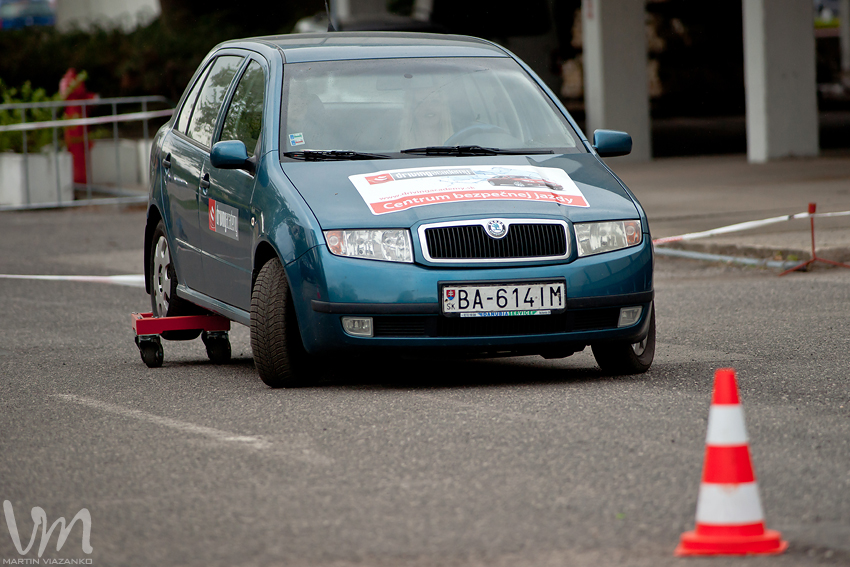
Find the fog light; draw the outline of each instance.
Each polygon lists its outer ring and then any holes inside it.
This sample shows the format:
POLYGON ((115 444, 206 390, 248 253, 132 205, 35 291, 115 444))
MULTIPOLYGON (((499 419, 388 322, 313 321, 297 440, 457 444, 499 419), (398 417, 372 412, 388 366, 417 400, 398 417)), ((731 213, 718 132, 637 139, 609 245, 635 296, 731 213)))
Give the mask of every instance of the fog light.
POLYGON ((358 337, 373 337, 372 317, 343 317, 342 322, 343 328, 346 334, 358 337))
POLYGON ((618 327, 627 327, 635 324, 640 318, 643 309, 640 305, 635 307, 630 307, 622 308, 620 311, 618 323, 618 327))

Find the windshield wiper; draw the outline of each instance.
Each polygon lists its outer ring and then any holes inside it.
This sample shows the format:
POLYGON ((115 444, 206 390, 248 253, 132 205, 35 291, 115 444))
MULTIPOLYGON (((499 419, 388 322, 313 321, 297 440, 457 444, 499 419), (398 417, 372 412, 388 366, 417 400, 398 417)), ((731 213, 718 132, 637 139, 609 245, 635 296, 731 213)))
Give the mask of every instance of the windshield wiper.
POLYGON ((551 150, 543 149, 505 149, 485 147, 474 145, 468 145, 464 146, 434 146, 406 149, 399 152, 405 154, 415 154, 439 156, 467 156, 490 155, 517 155, 540 154, 550 154, 555 153, 551 150))
POLYGON ((306 161, 321 161, 344 160, 360 160, 389 159, 390 156, 382 154, 375 154, 344 150, 302 150, 304 151, 284 152, 283 156, 295 159, 302 159, 306 161))

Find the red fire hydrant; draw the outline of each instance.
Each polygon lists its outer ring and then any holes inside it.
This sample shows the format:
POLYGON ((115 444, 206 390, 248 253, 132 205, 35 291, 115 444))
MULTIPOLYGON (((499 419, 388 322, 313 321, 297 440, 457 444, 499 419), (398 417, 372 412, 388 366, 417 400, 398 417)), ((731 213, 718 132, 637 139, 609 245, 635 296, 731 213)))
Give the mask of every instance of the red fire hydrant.
MULTIPOLYGON (((65 143, 73 158, 74 182, 78 184, 87 184, 87 172, 85 155, 84 134, 86 126, 73 126, 65 128, 65 143)), ((78 75, 74 69, 70 67, 60 81, 59 87, 62 100, 83 100, 97 98, 97 94, 86 91, 84 72, 78 75)), ((65 117, 69 119, 83 118, 83 107, 78 105, 74 106, 68 105, 65 109, 65 117)), ((93 142, 89 141, 90 150, 93 142)))

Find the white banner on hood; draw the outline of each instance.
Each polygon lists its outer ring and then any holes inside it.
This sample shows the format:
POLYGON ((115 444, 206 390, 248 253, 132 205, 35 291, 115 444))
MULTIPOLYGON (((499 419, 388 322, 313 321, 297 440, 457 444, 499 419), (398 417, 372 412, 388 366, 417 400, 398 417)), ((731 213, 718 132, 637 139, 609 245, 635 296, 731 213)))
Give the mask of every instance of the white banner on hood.
POLYGON ((556 168, 517 165, 506 166, 471 165, 455 167, 429 167, 382 171, 374 173, 348 176, 374 215, 397 212, 420 206, 468 201, 490 201, 503 200, 549 202, 566 206, 589 207, 588 203, 577 186, 564 170, 556 168))

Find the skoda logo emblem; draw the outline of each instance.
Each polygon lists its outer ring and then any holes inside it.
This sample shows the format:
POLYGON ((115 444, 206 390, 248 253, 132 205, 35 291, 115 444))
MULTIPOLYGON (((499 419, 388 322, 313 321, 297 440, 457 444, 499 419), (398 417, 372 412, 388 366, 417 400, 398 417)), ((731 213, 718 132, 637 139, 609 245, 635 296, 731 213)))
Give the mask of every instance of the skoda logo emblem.
POLYGON ((485 228, 487 232, 492 238, 499 239, 504 237, 507 233, 507 225, 503 221, 494 219, 493 220, 487 221, 485 225, 485 228))

